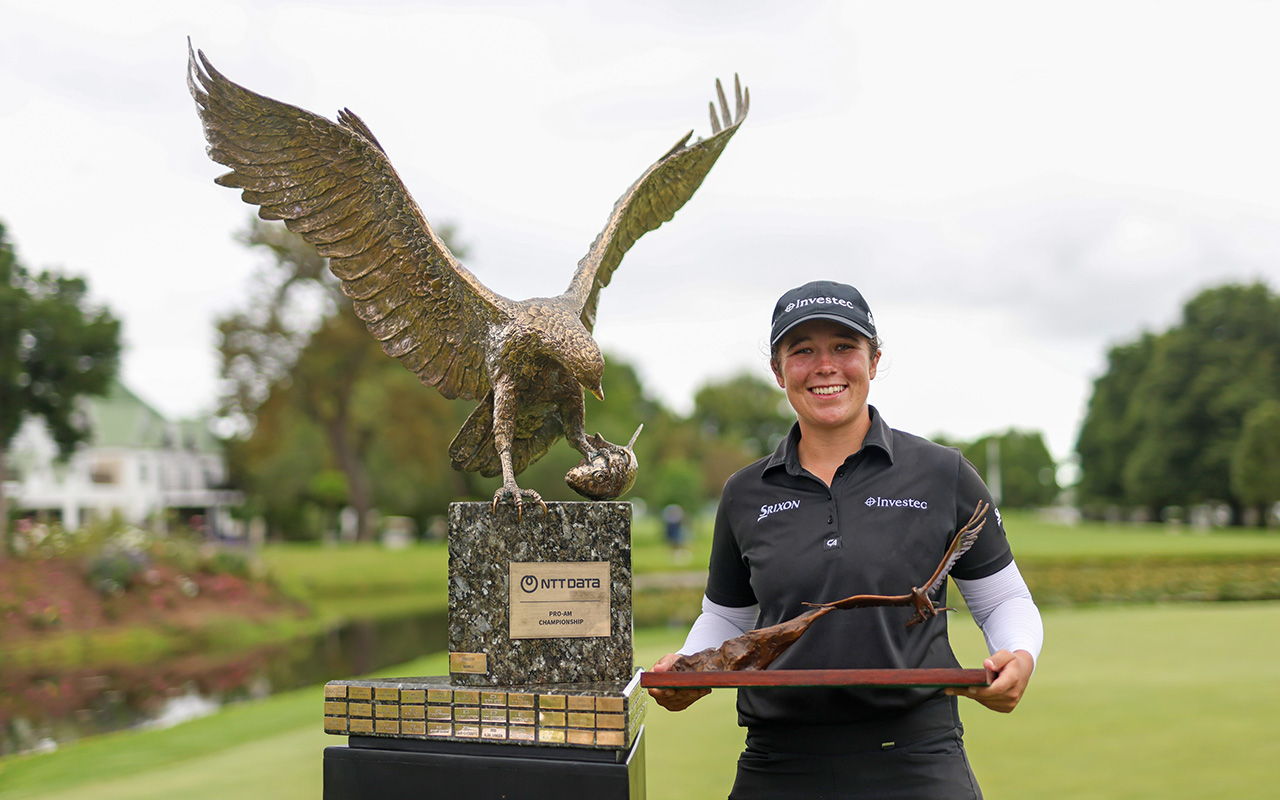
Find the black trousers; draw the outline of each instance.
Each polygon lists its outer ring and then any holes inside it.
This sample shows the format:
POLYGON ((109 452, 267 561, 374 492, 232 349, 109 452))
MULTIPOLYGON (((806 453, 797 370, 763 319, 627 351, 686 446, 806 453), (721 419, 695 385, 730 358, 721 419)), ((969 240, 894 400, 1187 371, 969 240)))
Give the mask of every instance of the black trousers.
POLYGON ((895 719, 848 725, 764 726, 749 728, 730 800, 800 800, 858 800, 865 798, 879 800, 981 800, 982 795, 965 753, 955 698, 943 697, 928 701, 924 706, 895 719))

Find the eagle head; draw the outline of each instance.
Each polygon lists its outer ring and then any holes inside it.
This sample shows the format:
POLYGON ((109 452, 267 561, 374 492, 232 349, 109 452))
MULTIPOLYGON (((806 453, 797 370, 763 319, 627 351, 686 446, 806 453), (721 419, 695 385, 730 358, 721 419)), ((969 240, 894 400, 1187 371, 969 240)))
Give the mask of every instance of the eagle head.
POLYGON ((604 360, 598 345, 582 325, 567 328, 557 353, 560 361, 572 376, 588 391, 601 400, 605 399, 601 382, 604 368, 604 360))

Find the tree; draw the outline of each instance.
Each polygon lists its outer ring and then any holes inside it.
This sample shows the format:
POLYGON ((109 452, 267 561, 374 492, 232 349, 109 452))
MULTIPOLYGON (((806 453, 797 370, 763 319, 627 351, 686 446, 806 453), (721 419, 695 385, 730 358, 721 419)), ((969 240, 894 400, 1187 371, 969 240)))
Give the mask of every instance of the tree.
POLYGON ((1159 335, 1149 335, 1132 347, 1113 350, 1110 371, 1097 383, 1080 439, 1082 485, 1100 497, 1115 493, 1118 476, 1120 502, 1158 512, 1162 507, 1213 501, 1228 502, 1237 513, 1243 505, 1231 482, 1231 459, 1243 432, 1245 415, 1269 399, 1280 399, 1280 300, 1261 284, 1223 286, 1203 291, 1184 306, 1181 324, 1159 335), (1112 394, 1099 398, 1103 386, 1112 394))
POLYGON ((695 394, 692 419, 705 437, 722 437, 737 441, 757 458, 772 452, 780 441, 788 432, 795 417, 787 405, 785 395, 772 383, 751 373, 745 372, 724 380, 703 385, 695 394))
MULTIPOLYGON (((45 271, 33 275, 19 263, 4 226, 0 223, 0 479, 4 474, 8 446, 27 417, 42 417, 64 458, 90 436, 89 424, 80 407, 81 396, 106 394, 118 367, 120 323, 106 309, 89 304, 86 281, 45 271)), ((0 480, 0 558, 7 548, 8 508, 0 480)))
POLYGON ((1261 523, 1265 524, 1267 507, 1280 501, 1280 400, 1273 399, 1264 402, 1246 415, 1240 436, 1232 452, 1230 477, 1233 491, 1243 504, 1256 507, 1262 512, 1259 517, 1261 523))
POLYGON ((972 443, 961 447, 962 453, 984 478, 991 474, 991 455, 996 454, 1000 479, 1000 506, 1008 508, 1030 508, 1047 506, 1054 502, 1060 491, 1056 478, 1056 466, 1040 432, 1028 432, 1011 429, 1002 434, 983 437, 972 443))
POLYGON ((1123 475, 1125 460, 1137 444, 1139 416, 1130 412, 1134 393, 1146 366, 1151 360, 1156 336, 1145 332, 1137 342, 1114 347, 1109 351, 1107 372, 1095 380, 1092 394, 1076 447, 1083 469, 1077 489, 1081 504, 1120 504, 1126 501, 1123 475))

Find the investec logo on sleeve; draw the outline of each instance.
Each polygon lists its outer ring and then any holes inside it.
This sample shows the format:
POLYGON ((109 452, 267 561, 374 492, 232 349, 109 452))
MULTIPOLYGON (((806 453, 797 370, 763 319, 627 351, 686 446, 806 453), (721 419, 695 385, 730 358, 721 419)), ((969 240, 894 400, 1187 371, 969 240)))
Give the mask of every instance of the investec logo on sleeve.
POLYGON ((865 505, 869 508, 904 508, 928 510, 928 502, 910 498, 900 498, 868 497, 865 501, 865 505))

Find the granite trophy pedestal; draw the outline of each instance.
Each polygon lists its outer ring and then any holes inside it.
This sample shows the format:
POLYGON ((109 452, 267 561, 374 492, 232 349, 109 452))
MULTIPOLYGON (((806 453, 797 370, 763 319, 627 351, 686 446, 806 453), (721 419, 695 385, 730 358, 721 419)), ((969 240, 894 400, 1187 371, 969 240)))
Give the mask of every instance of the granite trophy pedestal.
POLYGON ((525 508, 522 520, 507 506, 494 511, 488 503, 453 503, 449 510, 449 675, 378 680, 337 680, 325 686, 324 731, 349 737, 347 746, 325 748, 324 800, 483 797, 563 798, 566 794, 602 799, 645 798, 643 723, 646 696, 633 665, 631 600, 630 503, 575 502, 525 508))

